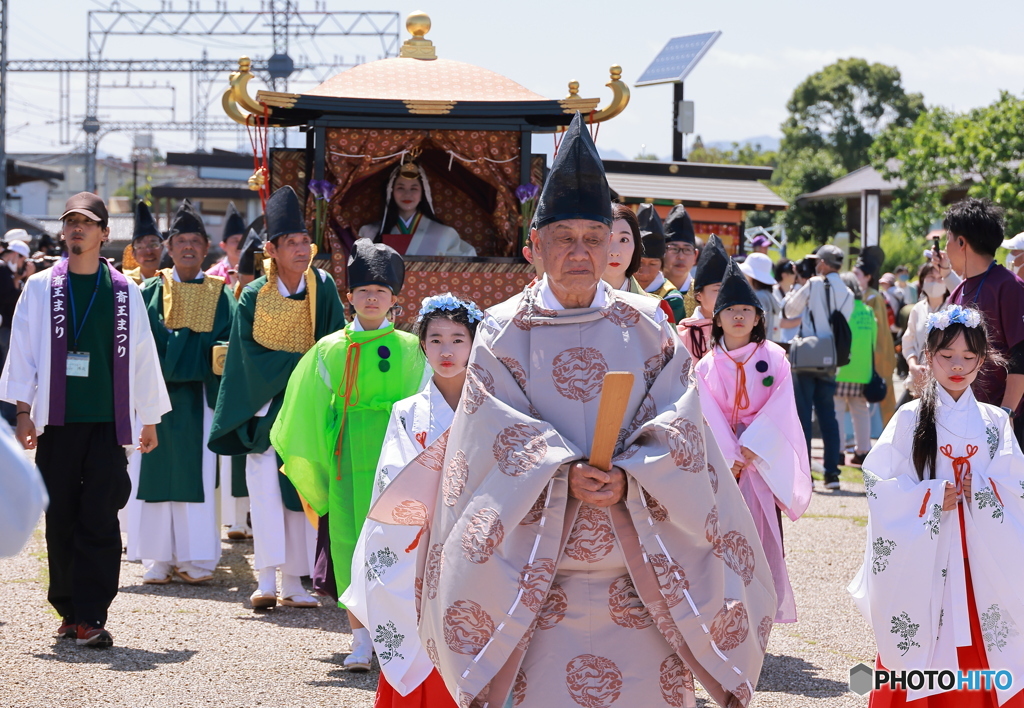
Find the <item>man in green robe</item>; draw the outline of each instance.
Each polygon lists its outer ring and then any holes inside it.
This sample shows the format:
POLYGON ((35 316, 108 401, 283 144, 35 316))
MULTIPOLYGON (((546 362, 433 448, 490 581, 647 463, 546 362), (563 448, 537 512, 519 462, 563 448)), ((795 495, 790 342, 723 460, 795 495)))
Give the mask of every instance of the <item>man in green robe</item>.
MULTIPOLYGON (((401 256, 387 245, 360 238, 355 244, 348 265, 349 300, 357 316, 342 330, 320 340, 300 361, 289 381, 281 413, 271 432, 271 440, 283 459, 286 474, 317 514, 328 516, 331 559, 339 596, 350 584, 353 552, 370 504, 375 473, 393 404, 417 392, 425 381, 426 363, 417 336, 396 329, 387 317, 404 283, 404 266, 401 256)), ((373 649, 369 633, 354 616, 349 615, 355 643, 344 664, 352 670, 368 670, 373 649)))
POLYGON ((204 224, 187 199, 174 214, 167 248, 175 267, 158 271, 157 276, 146 281, 141 289, 172 407, 156 428, 166 444, 149 454, 133 456, 133 464, 140 465, 136 498, 139 503, 129 535, 129 559, 141 559, 146 570, 143 584, 166 584, 174 573, 186 583, 200 583, 210 579, 220 557, 220 540, 216 517, 216 456, 205 447, 221 378, 213 372, 213 347, 228 340, 236 302, 220 277, 205 275, 200 268, 210 246, 204 224))
POLYGON ((319 603, 302 588, 301 575, 312 575, 316 533, 306 519, 294 487, 279 471, 281 462, 270 442, 270 430, 280 411, 288 378, 303 354, 321 338, 345 326, 343 308, 333 280, 326 273, 311 267, 312 246, 295 192, 287 185, 273 194, 266 204, 267 243, 263 246, 270 263, 266 275, 252 281, 241 292, 231 334, 223 379, 207 447, 219 455, 247 455, 246 480, 249 491, 254 542, 254 560, 259 586, 250 598, 255 609, 277 605, 277 568, 282 572, 281 605, 313 608, 319 603))

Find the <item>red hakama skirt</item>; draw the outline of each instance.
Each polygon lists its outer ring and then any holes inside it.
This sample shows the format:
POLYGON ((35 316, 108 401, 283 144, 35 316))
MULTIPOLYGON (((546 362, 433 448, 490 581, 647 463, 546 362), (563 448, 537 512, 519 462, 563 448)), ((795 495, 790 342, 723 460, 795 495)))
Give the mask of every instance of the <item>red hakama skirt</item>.
POLYGON ((389 684, 383 672, 380 673, 374 708, 458 708, 438 672, 435 668, 420 685, 408 695, 403 697, 389 684))

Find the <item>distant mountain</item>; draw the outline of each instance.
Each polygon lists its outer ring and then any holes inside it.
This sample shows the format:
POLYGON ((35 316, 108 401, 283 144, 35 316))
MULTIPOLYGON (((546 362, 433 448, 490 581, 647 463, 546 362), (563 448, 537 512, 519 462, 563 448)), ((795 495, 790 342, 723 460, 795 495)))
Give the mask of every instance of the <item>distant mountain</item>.
POLYGON ((619 151, 614 149, 604 149, 598 146, 598 151, 602 159, 611 160, 627 160, 632 158, 625 155, 619 151))
POLYGON ((777 137, 763 135, 735 141, 721 141, 704 142, 705 148, 716 148, 722 150, 728 150, 732 149, 733 142, 737 142, 741 145, 748 144, 752 146, 760 145, 762 151, 777 151, 780 145, 781 139, 777 137))

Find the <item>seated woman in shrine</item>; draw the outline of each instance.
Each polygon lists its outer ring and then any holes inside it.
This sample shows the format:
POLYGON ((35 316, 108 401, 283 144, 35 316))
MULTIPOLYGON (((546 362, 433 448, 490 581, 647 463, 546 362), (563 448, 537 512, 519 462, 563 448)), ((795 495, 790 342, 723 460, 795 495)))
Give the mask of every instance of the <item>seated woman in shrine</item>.
POLYGON ((441 224, 434 216, 430 187, 423 168, 412 162, 402 164, 392 172, 387 185, 384 216, 381 222, 364 225, 359 232, 359 237, 387 244, 404 256, 477 256, 475 248, 461 238, 453 228, 441 224))

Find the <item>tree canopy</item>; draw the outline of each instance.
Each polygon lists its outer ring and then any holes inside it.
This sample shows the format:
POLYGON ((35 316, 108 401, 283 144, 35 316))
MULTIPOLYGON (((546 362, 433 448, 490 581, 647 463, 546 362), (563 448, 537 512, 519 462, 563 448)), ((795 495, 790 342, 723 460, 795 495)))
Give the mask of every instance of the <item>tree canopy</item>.
POLYGON ((794 91, 787 105, 789 116, 783 125, 783 150, 796 151, 806 148, 827 150, 833 153, 847 173, 869 163, 868 151, 875 135, 890 126, 906 126, 912 124, 925 107, 920 93, 907 94, 904 89, 898 68, 878 63, 870 64, 865 59, 851 58, 839 61, 808 77, 794 91))
POLYGON ((889 216, 907 234, 923 234, 941 215, 944 209, 942 197, 951 188, 966 184, 969 196, 988 198, 1007 211, 1007 232, 1012 234, 1024 229, 1024 100, 1004 91, 998 100, 987 106, 960 113, 937 107, 922 114, 909 126, 892 126, 879 135, 871 150, 872 165, 887 178, 904 180, 905 186, 895 192, 889 216))
POLYGON ((813 239, 822 243, 844 228, 842 204, 836 200, 795 205, 798 195, 815 191, 853 170, 869 164, 869 150, 877 134, 890 127, 911 125, 924 108, 922 94, 907 94, 903 88, 901 74, 897 68, 856 58, 838 61, 807 77, 794 91, 787 105, 789 115, 782 127, 783 133, 773 185, 793 206, 779 217, 786 227, 789 237, 794 240, 813 239))

